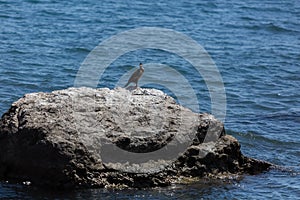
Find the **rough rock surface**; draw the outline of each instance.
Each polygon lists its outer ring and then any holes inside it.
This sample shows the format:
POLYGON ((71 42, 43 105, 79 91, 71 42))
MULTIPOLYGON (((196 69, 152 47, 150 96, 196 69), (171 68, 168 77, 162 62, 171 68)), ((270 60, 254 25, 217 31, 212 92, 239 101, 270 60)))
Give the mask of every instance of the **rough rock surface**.
POLYGON ((138 89, 131 91, 120 88, 112 90, 105 88, 98 89, 84 88, 71 88, 50 93, 37 93, 27 94, 12 105, 8 112, 3 115, 0 121, 0 179, 19 182, 28 181, 34 184, 55 187, 143 187, 167 186, 175 182, 180 183, 186 178, 221 177, 246 173, 253 174, 267 170, 272 164, 247 157, 241 154, 239 142, 234 138, 226 134, 222 123, 209 114, 198 114, 177 104, 175 100, 158 90, 150 89, 138 89))

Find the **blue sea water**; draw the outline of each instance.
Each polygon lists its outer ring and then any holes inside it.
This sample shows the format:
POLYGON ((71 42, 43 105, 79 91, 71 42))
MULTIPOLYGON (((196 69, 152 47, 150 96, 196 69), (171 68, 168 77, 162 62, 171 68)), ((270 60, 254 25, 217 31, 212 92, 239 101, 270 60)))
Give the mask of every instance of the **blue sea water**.
MULTIPOLYGON (((0 183, 0 199, 170 199, 300 199, 300 49, 300 1, 296 0, 281 1, 277 0, 229 1, 222 0, 210 1, 183 0, 173 1, 149 1, 133 0, 115 1, 107 0, 99 1, 93 0, 75 1, 41 0, 0 0, 0 115, 6 112, 12 103, 28 92, 45 92, 72 87, 78 70, 86 57, 99 43, 121 32, 140 27, 157 27, 171 29, 187 35, 204 47, 213 59, 222 76, 226 91, 227 106, 225 124, 227 133, 237 137, 242 146, 242 152, 248 156, 268 161, 280 166, 283 170, 274 170, 253 176, 245 176, 240 180, 229 183, 201 182, 190 185, 176 185, 166 188, 138 190, 114 190, 98 189, 71 191, 47 191, 37 188, 20 184, 0 183)), ((204 81, 192 69, 189 63, 176 55, 158 50, 141 49, 127 54, 117 59, 103 76, 99 86, 113 88, 121 75, 140 62, 149 63, 161 63, 173 67, 188 79, 196 92, 203 112, 210 112, 210 97, 204 81)))

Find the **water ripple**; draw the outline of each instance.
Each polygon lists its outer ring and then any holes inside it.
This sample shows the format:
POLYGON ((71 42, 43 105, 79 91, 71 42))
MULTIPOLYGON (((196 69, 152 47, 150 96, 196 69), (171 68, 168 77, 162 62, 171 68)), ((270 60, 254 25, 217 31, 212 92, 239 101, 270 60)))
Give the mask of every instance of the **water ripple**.
MULTIPOLYGON (((300 30, 299 15, 300 1, 261 1, 255 0, 250 2, 240 1, 187 1, 183 0, 168 2, 160 0, 151 2, 137 0, 117 2, 108 0, 100 1, 90 0, 86 1, 30 0, 18 0, 6 1, 0 0, 0 83, 0 114, 4 113, 13 102, 28 92, 51 91, 72 86, 78 69, 89 52, 102 41, 119 32, 143 26, 153 26, 173 29, 185 33, 205 47, 217 65, 223 78, 227 96, 227 113, 225 125, 228 133, 237 136, 242 145, 242 151, 251 156, 284 165, 299 168, 300 118, 300 96, 299 92, 300 80, 300 50, 299 36, 300 30)), ((222 198, 226 199, 261 198, 294 199, 298 188, 299 176, 273 171, 260 176, 248 177, 236 184, 217 187, 214 183, 212 187, 202 184, 190 189, 184 186, 178 190, 167 189, 161 193, 148 190, 137 192, 136 196, 131 192, 121 192, 119 196, 115 193, 99 190, 76 192, 71 196, 65 192, 60 197, 74 198, 100 196, 104 198, 119 197, 138 198, 144 195, 150 198, 162 199, 170 197, 179 198, 181 194, 187 199, 200 198, 222 198)), ((106 87, 113 87, 120 76, 127 71, 129 66, 135 66, 140 61, 147 63, 162 63, 174 68, 182 74, 191 82, 199 100, 201 109, 208 112, 211 110, 211 99, 203 78, 192 69, 190 64, 177 56, 158 50, 140 50, 118 58, 109 68, 100 85, 106 87)), ((0 197, 21 198, 17 195, 18 187, 0 183, 0 197)), ((21 190, 30 198, 39 197, 38 192, 20 186, 21 190)), ((50 198, 49 193, 42 193, 50 198)), ((177 88, 183 88, 178 83, 177 88)))

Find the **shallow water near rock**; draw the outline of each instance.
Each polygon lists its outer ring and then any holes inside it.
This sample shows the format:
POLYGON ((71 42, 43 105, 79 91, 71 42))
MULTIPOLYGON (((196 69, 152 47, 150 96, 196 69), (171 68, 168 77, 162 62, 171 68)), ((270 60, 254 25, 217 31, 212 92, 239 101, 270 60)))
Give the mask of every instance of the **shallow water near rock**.
MULTIPOLYGON (((225 124, 228 133, 239 139, 244 154, 283 166, 286 170, 275 170, 255 176, 246 176, 240 181, 226 184, 202 183, 190 186, 183 185, 155 190, 133 190, 111 191, 100 189, 73 191, 44 191, 30 186, 4 183, 0 183, 0 198, 23 199, 33 199, 38 197, 74 199, 87 198, 112 199, 165 199, 169 198, 200 199, 212 199, 216 198, 231 199, 256 199, 260 198, 285 199, 295 199, 299 198, 300 166, 300 138, 300 96, 299 92, 300 70, 299 15, 300 5, 299 1, 253 1, 249 2, 231 1, 206 2, 192 1, 178 1, 170 2, 158 1, 154 3, 138 1, 123 1, 117 4, 112 1, 94 1, 96 0, 70 2, 56 1, 12 0, 14 1, 0 1, 0 17, 1 21, 0 38, 1 42, 0 49, 0 114, 6 112, 10 105, 26 93, 43 91, 48 92, 73 86, 76 73, 87 54, 102 41, 122 31, 143 26, 152 26, 173 29, 188 35, 204 47, 212 57, 221 73, 225 85, 227 98, 227 112, 225 124)), ((172 54, 154 50, 141 50, 121 57, 113 63, 98 86, 113 88, 119 77, 139 62, 167 64, 180 71, 193 85, 200 103, 200 112, 210 112, 210 97, 203 80, 190 70, 190 64, 172 54)), ((170 92, 158 85, 148 85, 148 87, 154 87, 170 92)), ((178 84, 178 90, 182 89, 178 84)))

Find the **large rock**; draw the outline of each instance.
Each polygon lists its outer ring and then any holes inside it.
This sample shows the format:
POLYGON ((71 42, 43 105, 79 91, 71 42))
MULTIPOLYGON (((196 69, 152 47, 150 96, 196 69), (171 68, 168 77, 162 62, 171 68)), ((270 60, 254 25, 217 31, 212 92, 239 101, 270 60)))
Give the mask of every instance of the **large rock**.
POLYGON ((138 89, 131 92, 121 88, 110 90, 106 88, 99 89, 81 88, 71 88, 66 90, 56 91, 49 93, 38 93, 28 94, 13 104, 8 112, 3 115, 0 121, 0 179, 5 180, 32 183, 32 184, 56 187, 104 187, 108 186, 135 187, 144 187, 167 186, 174 182, 180 183, 187 178, 213 177, 217 178, 245 173, 254 174, 268 169, 271 164, 246 157, 242 155, 238 141, 231 136, 225 134, 224 125, 209 114, 198 114, 177 104, 175 100, 158 90, 150 89, 138 89))

